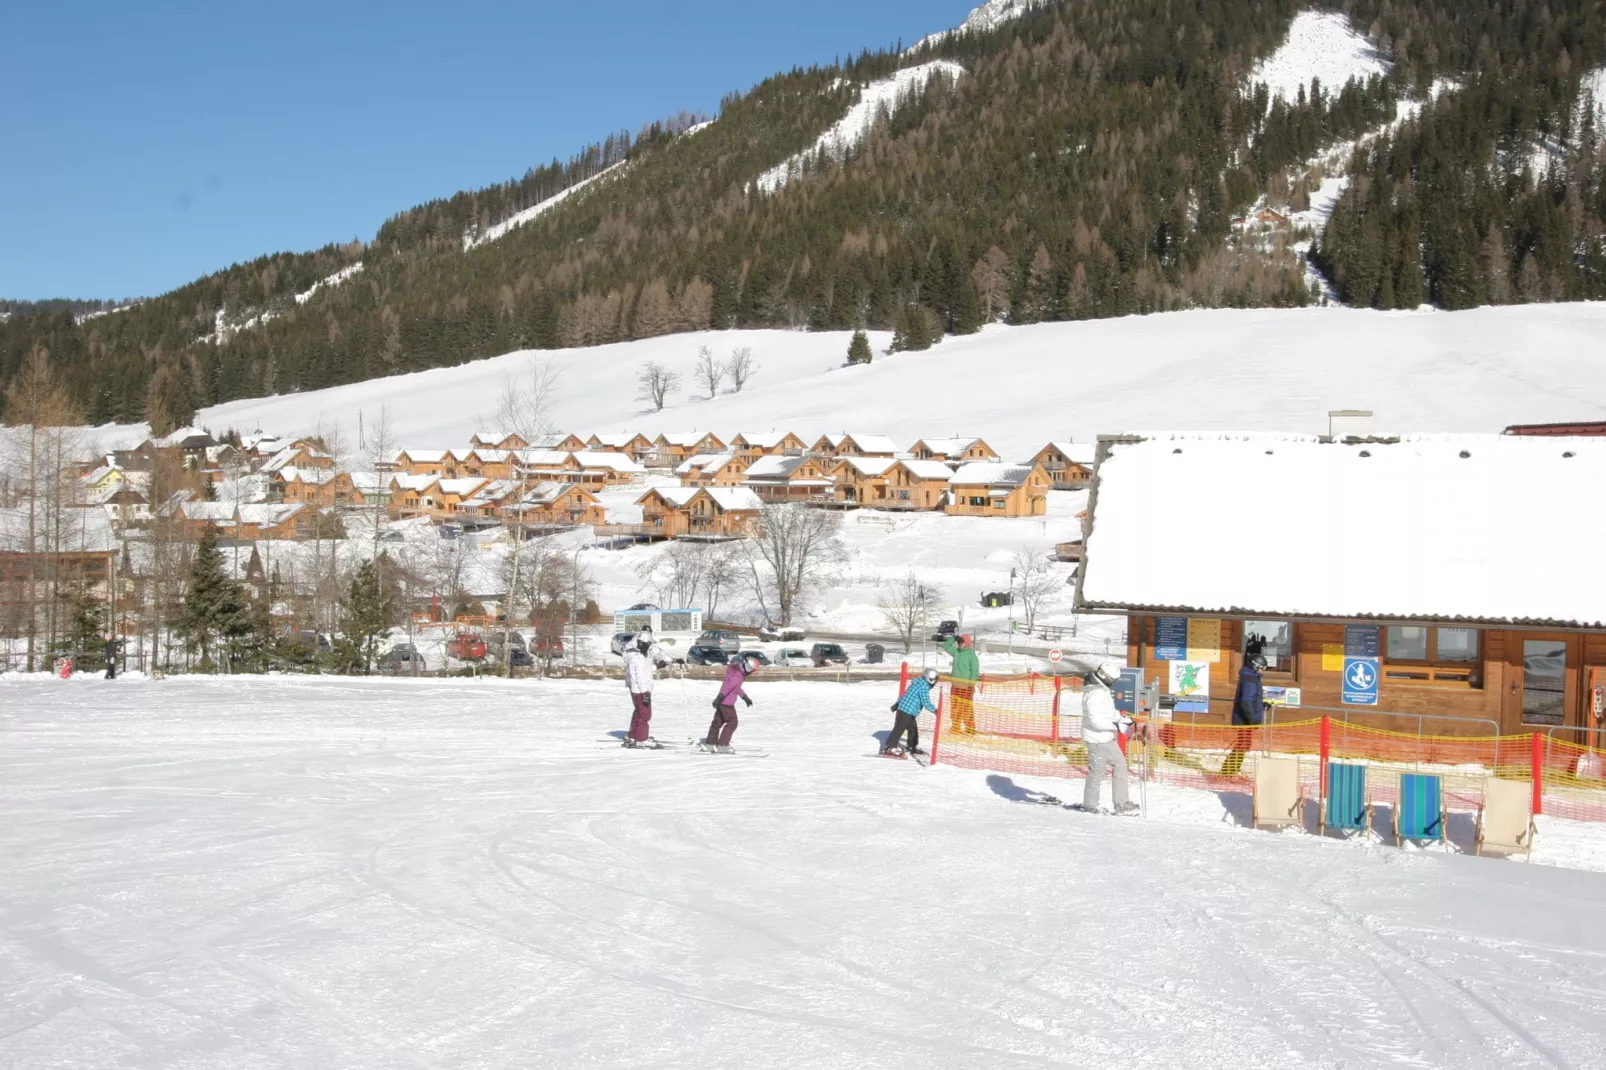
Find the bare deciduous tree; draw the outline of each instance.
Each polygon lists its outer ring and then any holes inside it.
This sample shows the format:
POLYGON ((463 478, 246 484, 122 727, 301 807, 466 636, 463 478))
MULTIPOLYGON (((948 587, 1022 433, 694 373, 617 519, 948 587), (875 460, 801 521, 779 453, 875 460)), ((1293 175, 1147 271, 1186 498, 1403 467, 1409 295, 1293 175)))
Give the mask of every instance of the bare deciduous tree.
POLYGON ((638 375, 638 400, 646 401, 654 405, 656 411, 661 411, 664 407, 668 394, 680 387, 682 377, 659 362, 649 362, 642 365, 638 375))
POLYGON ((532 442, 555 431, 555 400, 562 381, 558 370, 552 362, 532 354, 526 360, 520 372, 505 373, 496 411, 497 430, 516 434, 532 442))
POLYGON ((830 567, 841 558, 841 514, 797 504, 766 505, 761 514, 761 533, 743 544, 743 578, 767 619, 788 625, 824 579, 830 567))
POLYGON ((706 346, 700 347, 695 367, 695 371, 698 381, 706 386, 709 399, 714 399, 717 395, 719 385, 726 373, 726 366, 715 358, 710 347, 706 346))
POLYGON ((1025 546, 1018 550, 1013 560, 1016 573, 1014 595, 1022 609, 1025 625, 1028 631, 1032 630, 1037 617, 1047 601, 1065 586, 1062 578, 1052 569, 1046 550, 1041 547, 1025 546))
POLYGON ((934 586, 921 579, 917 571, 911 568, 891 586, 878 601, 878 606, 887 625, 895 631, 903 643, 905 653, 911 653, 914 635, 940 607, 940 591, 934 586))
POLYGON ((736 586, 741 577, 737 555, 731 545, 694 542, 673 542, 657 555, 640 563, 636 569, 637 576, 650 586, 660 605, 672 608, 701 607, 707 619, 716 617, 721 600, 736 586))
POLYGON ((759 370, 759 366, 754 362, 751 347, 741 347, 733 350, 730 358, 726 364, 726 370, 731 379, 735 392, 740 393, 748 380, 759 370))

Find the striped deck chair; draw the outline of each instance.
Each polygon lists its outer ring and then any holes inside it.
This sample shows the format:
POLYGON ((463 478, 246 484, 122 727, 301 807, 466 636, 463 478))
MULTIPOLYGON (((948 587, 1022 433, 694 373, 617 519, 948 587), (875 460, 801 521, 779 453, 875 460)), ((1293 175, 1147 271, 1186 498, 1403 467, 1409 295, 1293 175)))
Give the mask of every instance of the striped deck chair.
POLYGON ((1448 849, 1447 822, 1441 776, 1407 773, 1400 776, 1399 800, 1394 810, 1394 832, 1397 844, 1403 846, 1406 841, 1438 841, 1448 849))
POLYGON ((1259 828, 1263 826, 1280 828, 1292 825, 1303 825, 1304 798, 1299 775, 1299 762, 1297 758, 1260 756, 1256 763, 1253 790, 1252 827, 1259 828))
POLYGON ((1483 804, 1478 812, 1475 853, 1481 855, 1488 852, 1506 855, 1522 852, 1530 858, 1536 830, 1532 812, 1532 784, 1528 781, 1505 780, 1491 777, 1485 781, 1483 804))
POLYGON ((1327 791, 1319 832, 1324 835, 1329 828, 1351 833, 1364 833, 1371 828, 1372 806, 1368 794, 1366 766, 1352 763, 1329 762, 1326 769, 1327 791))

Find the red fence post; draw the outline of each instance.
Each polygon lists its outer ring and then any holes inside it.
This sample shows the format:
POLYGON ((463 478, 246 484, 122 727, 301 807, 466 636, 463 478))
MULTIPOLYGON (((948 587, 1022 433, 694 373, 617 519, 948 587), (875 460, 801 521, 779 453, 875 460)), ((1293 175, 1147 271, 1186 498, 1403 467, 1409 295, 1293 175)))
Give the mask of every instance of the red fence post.
POLYGON ((929 763, 932 767, 938 763, 938 751, 941 731, 943 700, 943 692, 939 690, 936 704, 937 708, 935 712, 929 763))
POLYGON ((1320 764, 1318 772, 1318 786, 1319 790, 1318 799, 1325 802, 1326 771, 1330 758, 1331 736, 1331 718, 1325 714, 1321 719, 1320 730, 1320 764))
POLYGON ((1052 711, 1051 743, 1058 743, 1060 735, 1060 724, 1062 677, 1057 675, 1053 678, 1055 683, 1052 711))
POLYGON ((1542 800, 1544 755, 1543 736, 1538 732, 1533 732, 1532 737, 1532 753, 1531 758, 1532 780, 1532 812, 1536 815, 1542 814, 1542 800))
POLYGON ((901 664, 899 689, 898 696, 901 699, 907 689, 910 675, 908 662, 906 661, 901 664))

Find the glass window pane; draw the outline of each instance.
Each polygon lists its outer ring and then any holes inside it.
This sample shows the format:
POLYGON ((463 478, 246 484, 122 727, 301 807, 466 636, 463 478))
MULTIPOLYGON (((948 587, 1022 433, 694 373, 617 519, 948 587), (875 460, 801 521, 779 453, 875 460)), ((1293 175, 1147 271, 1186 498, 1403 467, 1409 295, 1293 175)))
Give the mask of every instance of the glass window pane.
POLYGON ((1478 661, 1479 633, 1477 629, 1469 628, 1438 628, 1437 633, 1436 656, 1438 661, 1467 662, 1474 662, 1478 661))
POLYGON ((1524 640, 1523 704, 1523 721, 1532 724, 1559 725, 1565 721, 1564 699, 1565 687, 1566 646, 1564 642, 1549 640, 1524 640))
POLYGON ((1243 652, 1246 657, 1258 653, 1266 658, 1268 672, 1294 672, 1294 648, 1292 638, 1293 626, 1291 621, 1245 621, 1243 652))
POLYGON ((1427 660, 1428 628, 1420 626, 1388 626, 1387 631, 1387 656, 1389 660, 1427 660))

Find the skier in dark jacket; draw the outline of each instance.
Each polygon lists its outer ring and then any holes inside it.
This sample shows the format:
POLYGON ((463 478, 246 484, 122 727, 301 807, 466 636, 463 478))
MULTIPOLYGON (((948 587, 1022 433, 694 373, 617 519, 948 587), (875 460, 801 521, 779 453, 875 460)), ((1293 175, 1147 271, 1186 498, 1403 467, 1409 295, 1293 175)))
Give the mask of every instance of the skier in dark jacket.
POLYGON ((105 679, 110 680, 115 679, 117 672, 117 664, 122 648, 122 641, 113 636, 106 639, 104 647, 104 659, 106 663, 105 679))
POLYGON ((928 668, 918 677, 911 681, 905 691, 891 707, 896 716, 894 726, 880 753, 900 757, 906 753, 923 754, 918 747, 919 737, 917 718, 922 711, 936 712, 937 708, 931 697, 932 690, 936 687, 939 675, 936 669, 928 668), (900 746, 900 742, 906 734, 908 742, 907 751, 900 746))
POLYGON ((1257 653, 1247 657, 1241 670, 1234 698, 1231 723, 1240 730, 1235 732, 1234 745, 1222 766, 1222 776, 1236 776, 1240 773, 1244 757, 1250 748, 1253 733, 1249 729, 1263 724, 1266 707, 1262 675, 1268 664, 1263 655, 1257 653))
POLYGON ((745 679, 760 666, 757 659, 751 656, 740 658, 729 665, 718 694, 713 703, 715 711, 703 748, 714 753, 733 753, 730 741, 739 723, 734 706, 739 697, 748 707, 752 707, 752 699, 744 692, 745 679))

